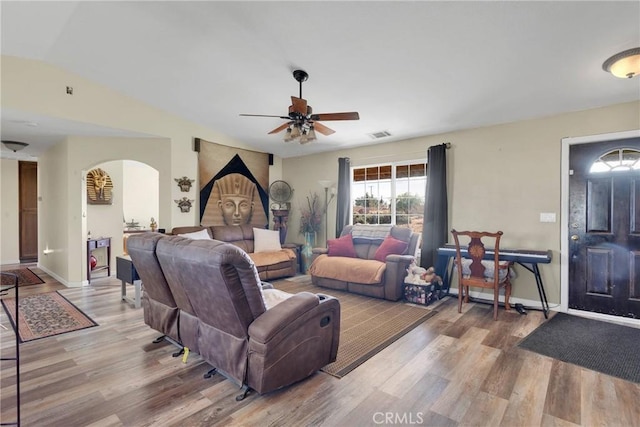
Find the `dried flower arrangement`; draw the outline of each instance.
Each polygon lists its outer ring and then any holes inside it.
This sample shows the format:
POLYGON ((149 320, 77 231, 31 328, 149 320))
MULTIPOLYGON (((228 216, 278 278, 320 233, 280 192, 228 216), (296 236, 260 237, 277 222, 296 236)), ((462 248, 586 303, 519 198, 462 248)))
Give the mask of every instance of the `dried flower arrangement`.
POLYGON ((307 198, 307 207, 301 208, 300 231, 301 234, 308 233, 316 233, 321 229, 323 210, 317 193, 311 193, 307 198))

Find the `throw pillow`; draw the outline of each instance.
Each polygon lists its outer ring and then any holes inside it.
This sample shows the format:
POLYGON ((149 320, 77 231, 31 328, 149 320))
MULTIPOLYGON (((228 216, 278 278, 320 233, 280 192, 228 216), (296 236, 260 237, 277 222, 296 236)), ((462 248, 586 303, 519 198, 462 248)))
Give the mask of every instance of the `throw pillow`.
POLYGON ((279 231, 277 230, 270 230, 255 228, 253 228, 254 238, 254 253, 277 251, 281 250, 279 231))
POLYGON ((328 256, 357 257, 357 253, 356 253, 351 234, 347 234, 337 239, 331 239, 327 241, 328 249, 328 256))
POLYGON ((406 251, 408 247, 408 243, 395 238, 390 235, 388 235, 380 246, 379 246, 374 255, 374 259, 382 262, 386 262, 386 257, 391 254, 395 254, 402 255, 406 251))
POLYGON ((195 232, 181 234, 177 234, 180 236, 195 240, 213 240, 206 229, 202 229, 202 230, 195 232))

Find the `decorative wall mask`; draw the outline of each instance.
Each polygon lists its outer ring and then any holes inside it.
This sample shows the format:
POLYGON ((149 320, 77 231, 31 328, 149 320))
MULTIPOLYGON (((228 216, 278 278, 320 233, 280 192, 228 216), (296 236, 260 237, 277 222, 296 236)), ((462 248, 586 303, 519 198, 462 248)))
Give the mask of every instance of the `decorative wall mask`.
POLYGON ((191 188, 192 184, 195 180, 196 179, 189 179, 188 177, 184 176, 181 178, 175 178, 173 179, 177 182, 179 187, 182 192, 189 192, 191 188))
POLYGON ((192 202, 195 200, 191 200, 186 197, 181 198, 183 199, 178 200, 174 200, 178 205, 178 206, 183 214, 184 213, 190 212, 191 206, 192 208, 192 202))
POLYGON ((107 172, 99 168, 90 170, 87 174, 86 182, 87 194, 87 204, 112 204, 112 196, 113 184, 111 179, 107 172))

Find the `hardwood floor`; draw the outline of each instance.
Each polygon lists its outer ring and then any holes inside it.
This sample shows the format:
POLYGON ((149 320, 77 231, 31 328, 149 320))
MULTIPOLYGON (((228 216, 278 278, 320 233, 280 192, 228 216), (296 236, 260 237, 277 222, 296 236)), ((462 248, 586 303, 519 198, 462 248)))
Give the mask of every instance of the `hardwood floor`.
MULTIPOLYGON (((43 274, 46 284, 20 287, 21 295, 58 290, 97 322, 101 326, 21 344, 22 426, 203 426, 220 425, 251 426, 297 426, 306 425, 349 426, 378 425, 475 426, 640 426, 640 385, 568 364, 518 348, 516 343, 544 321, 542 312, 532 311, 526 316, 500 311, 498 321, 493 322, 491 306, 472 303, 464 306, 464 313, 457 314, 457 301, 449 297, 432 308, 439 312, 340 380, 320 372, 291 387, 261 396, 253 393, 240 403, 234 400, 240 389, 219 375, 203 380, 203 375, 210 367, 193 353, 185 362, 170 355, 176 348, 167 343, 152 344, 158 334, 143 323, 142 310, 120 300, 120 282, 114 279, 96 279, 90 287, 68 289, 43 274)), ((15 415, 15 372, 13 364, 4 362, 0 372, 2 422, 11 422, 15 415)), ((2 356, 10 356, 14 350, 14 332, 2 329, 1 334, 2 356)), ((2 311, 1 324, 8 327, 7 315, 2 311)))

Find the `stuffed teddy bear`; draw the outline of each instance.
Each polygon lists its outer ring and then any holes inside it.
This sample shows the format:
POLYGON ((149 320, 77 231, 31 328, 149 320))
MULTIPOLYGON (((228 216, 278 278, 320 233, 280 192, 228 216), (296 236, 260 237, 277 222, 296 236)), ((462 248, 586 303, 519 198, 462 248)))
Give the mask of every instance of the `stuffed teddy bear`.
POLYGON ((424 281, 425 282, 431 283, 432 282, 436 282, 440 284, 442 283, 442 279, 437 275, 435 273, 435 268, 432 266, 425 270, 425 271, 422 275, 421 273, 420 279, 424 281))
POLYGON ((416 265, 415 261, 408 266, 407 271, 407 276, 405 279, 405 283, 416 284, 421 284, 421 276, 425 274, 427 270, 423 268, 416 265))

